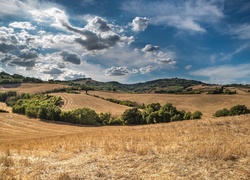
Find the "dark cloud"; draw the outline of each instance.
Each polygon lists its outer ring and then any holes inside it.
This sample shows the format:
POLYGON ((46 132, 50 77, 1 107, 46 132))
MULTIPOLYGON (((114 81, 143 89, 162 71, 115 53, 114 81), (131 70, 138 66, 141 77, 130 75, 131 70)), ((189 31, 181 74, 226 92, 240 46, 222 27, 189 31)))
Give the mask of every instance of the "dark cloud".
POLYGON ((17 47, 15 45, 11 44, 7 44, 3 42, 3 43, 0 44, 0 52, 4 53, 8 53, 9 52, 17 49, 17 47))
POLYGON ((12 59, 8 64, 8 65, 13 66, 18 65, 16 66, 29 67, 34 67, 36 61, 33 59, 26 59, 14 58, 16 59, 12 59))
POLYGON ((80 64, 81 62, 81 61, 78 55, 72 52, 67 51, 63 51, 59 54, 63 57, 63 60, 74 64, 80 64))
POLYGON ((141 50, 144 52, 150 52, 155 51, 160 49, 159 46, 154 46, 150 44, 148 44, 141 50))
POLYGON ((86 29, 80 29, 82 30, 73 27, 66 23, 61 24, 68 29, 68 30, 79 34, 84 36, 84 38, 82 38, 80 37, 75 39, 75 42, 79 43, 80 45, 84 47, 88 50, 98 50, 107 49, 113 46, 120 40, 120 36, 116 34, 107 34, 104 36, 103 37, 93 32, 86 29))
POLYGON ((49 74, 58 75, 63 73, 63 71, 57 68, 50 68, 52 69, 48 69, 41 71, 45 74, 49 74))
POLYGON ((9 54, 5 54, 3 58, 0 59, 0 60, 2 63, 6 63, 10 61, 15 58, 16 58, 16 56, 9 54))
POLYGON ((112 67, 105 70, 105 75, 110 76, 123 76, 127 74, 129 74, 129 70, 125 67, 112 67))
POLYGON ((38 55, 36 51, 31 51, 27 49, 23 49, 25 50, 22 50, 19 56, 19 58, 26 59, 33 59, 38 57, 38 55))

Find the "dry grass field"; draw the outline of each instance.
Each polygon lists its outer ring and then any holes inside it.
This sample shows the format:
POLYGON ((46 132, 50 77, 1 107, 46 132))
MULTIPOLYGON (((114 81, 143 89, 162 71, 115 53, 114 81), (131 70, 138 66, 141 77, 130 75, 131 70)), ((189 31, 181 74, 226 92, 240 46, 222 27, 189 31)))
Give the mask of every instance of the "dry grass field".
POLYGON ((125 110, 129 108, 129 107, 112 103, 108 101, 98 98, 90 96, 85 94, 85 92, 83 92, 80 94, 60 93, 53 93, 50 95, 59 96, 63 99, 64 103, 64 104, 62 107, 63 110, 71 110, 84 107, 87 107, 94 110, 98 113, 104 112, 103 113, 109 112, 113 114, 112 115, 116 117, 117 116, 121 115, 125 110))
MULTIPOLYGON (((89 94, 95 94, 101 97, 135 101, 146 104, 156 102, 163 104, 171 101, 177 108, 191 111, 200 110, 204 115, 202 119, 161 124, 137 126, 114 126, 94 127, 82 126, 31 119, 24 116, 11 113, 0 113, 0 180, 13 179, 20 179, 24 180, 37 179, 47 180, 90 179, 152 179, 156 180, 161 179, 167 180, 178 179, 190 180, 197 179, 212 180, 216 179, 229 180, 246 180, 250 179, 250 115, 221 118, 213 118, 212 114, 217 110, 225 107, 229 108, 234 105, 244 104, 250 107, 250 95, 245 94, 229 95, 166 95, 144 94, 125 94, 98 92, 93 91, 89 94)), ((61 96, 65 102, 62 109, 67 110, 82 107, 88 107, 99 112, 110 112, 118 116, 128 107, 119 105, 84 94, 53 93, 53 95, 61 96)), ((11 111, 4 103, 0 103, 0 109, 11 111)), ((18 92, 27 91, 21 88, 18 92)), ((29 93, 36 92, 30 89, 29 93)), ((43 92, 45 88, 40 87, 43 92)))
POLYGON ((250 177, 249 164, 250 166, 250 115, 234 117, 210 119, 205 119, 197 121, 186 121, 152 125, 134 126, 94 127, 75 126, 67 124, 56 124, 27 118, 23 116, 10 113, 0 113, 0 179, 54 179, 169 179, 237 179, 248 180, 250 177))
POLYGON ((181 110, 189 111, 193 112, 197 110, 201 111, 203 113, 203 117, 212 117, 215 112, 220 109, 226 108, 230 108, 235 105, 243 104, 250 108, 250 94, 246 94, 224 95, 220 95, 202 94, 192 95, 194 94, 188 95, 183 95, 161 94, 139 94, 117 93, 113 93, 97 91, 90 91, 89 94, 96 95, 106 98, 112 98, 120 100, 128 100, 137 102, 142 104, 143 103, 148 104, 158 102, 163 105, 169 102, 181 110))
POLYGON ((23 83, 21 84, 4 84, 6 85, 1 84, 0 87, 0 92, 13 91, 15 91, 19 93, 28 93, 32 94, 39 93, 47 91, 50 91, 56 89, 60 89, 68 86, 59 84, 54 84, 36 83, 37 84, 31 83, 23 83))

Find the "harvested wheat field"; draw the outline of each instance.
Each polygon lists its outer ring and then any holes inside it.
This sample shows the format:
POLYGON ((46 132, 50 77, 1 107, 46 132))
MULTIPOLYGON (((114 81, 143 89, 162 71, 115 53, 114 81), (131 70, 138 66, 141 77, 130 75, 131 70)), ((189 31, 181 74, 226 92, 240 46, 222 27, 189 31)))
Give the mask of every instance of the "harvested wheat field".
POLYGON ((23 116, 10 113, 0 113, 0 179, 52 179, 144 179, 226 179, 243 179, 247 180, 250 179, 250 173, 249 169, 250 163, 250 115, 234 117, 222 118, 208 118, 197 121, 185 121, 162 124, 137 126, 89 127, 68 125, 70 124, 51 123, 34 119, 30 119, 23 116))
POLYGON ((138 103, 143 103, 148 104, 158 102, 163 105, 169 102, 181 110, 189 111, 193 112, 197 110, 201 111, 203 113, 203 117, 212 117, 215 112, 220 109, 226 108, 230 109, 231 107, 239 104, 243 104, 250 108, 250 94, 246 94, 224 95, 213 95, 207 94, 187 95, 183 95, 161 94, 139 94, 117 93, 113 93, 97 91, 90 91, 89 94, 96 95, 105 98, 111 98, 121 100, 127 100, 134 101, 138 103))
POLYGON ((98 113, 104 112, 103 113, 109 112, 112 113, 112 116, 116 116, 114 117, 121 115, 125 110, 129 108, 129 107, 112 103, 108 101, 88 95, 84 93, 79 94, 61 93, 53 93, 50 95, 59 96, 63 99, 63 101, 64 103, 62 107, 62 110, 71 110, 79 108, 86 107, 94 110, 98 113))
POLYGON ((0 87, 0 92, 13 91, 15 91, 19 93, 27 93, 34 94, 57 89, 61 89, 69 86, 59 84, 55 84, 37 83, 22 83, 20 84, 1 84, 0 87))

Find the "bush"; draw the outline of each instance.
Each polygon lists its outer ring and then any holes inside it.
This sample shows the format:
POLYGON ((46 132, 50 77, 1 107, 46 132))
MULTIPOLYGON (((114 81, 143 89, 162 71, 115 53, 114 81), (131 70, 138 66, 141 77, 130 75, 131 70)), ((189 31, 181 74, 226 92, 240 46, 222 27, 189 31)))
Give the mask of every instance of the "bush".
POLYGON ((230 111, 228 109, 224 108, 224 109, 216 111, 214 115, 216 117, 230 116, 229 115, 230 111))
POLYGON ((230 110, 230 111, 229 115, 232 116, 244 114, 246 114, 250 113, 250 110, 244 105, 235 105, 237 106, 233 106, 230 110))
POLYGON ((124 123, 124 121, 122 119, 118 118, 111 118, 108 124, 109 125, 123 125, 124 123))
POLYGON ((216 111, 214 115, 215 117, 230 116, 234 116, 244 114, 249 114, 250 112, 250 110, 244 105, 238 105, 231 107, 230 110, 229 110, 225 108, 221 110, 216 111))
POLYGON ((100 121, 103 123, 101 124, 108 125, 111 119, 111 113, 109 112, 107 113, 100 113, 99 115, 100 121))
POLYGON ((192 115, 192 119, 201 119, 201 118, 203 114, 199 111, 195 111, 192 115))
POLYGON ((138 108, 131 108, 133 109, 129 109, 125 110, 125 111, 122 115, 122 120, 123 120, 125 124, 130 125, 136 125, 143 124, 142 114, 141 113, 138 108))

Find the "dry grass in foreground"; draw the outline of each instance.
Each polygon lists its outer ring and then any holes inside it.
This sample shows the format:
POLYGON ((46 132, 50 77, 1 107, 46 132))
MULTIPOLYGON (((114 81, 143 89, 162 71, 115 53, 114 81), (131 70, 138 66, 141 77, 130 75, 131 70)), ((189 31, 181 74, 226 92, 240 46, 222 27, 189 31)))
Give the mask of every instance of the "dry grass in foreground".
MULTIPOLYGON (((0 179, 226 179, 250 179, 250 174, 249 170, 250 162, 250 115, 244 115, 246 116, 211 119, 196 121, 190 121, 176 122, 165 124, 138 126, 96 127, 83 127, 80 131, 79 127, 60 125, 68 127, 69 134, 35 138, 31 139, 28 137, 18 141, 2 141, 0 148, 0 179), (76 127, 77 133, 71 134, 76 127)), ((50 124, 51 129, 55 124, 50 124)))

